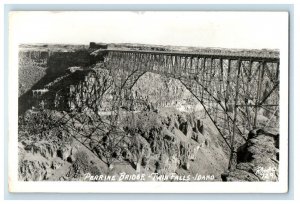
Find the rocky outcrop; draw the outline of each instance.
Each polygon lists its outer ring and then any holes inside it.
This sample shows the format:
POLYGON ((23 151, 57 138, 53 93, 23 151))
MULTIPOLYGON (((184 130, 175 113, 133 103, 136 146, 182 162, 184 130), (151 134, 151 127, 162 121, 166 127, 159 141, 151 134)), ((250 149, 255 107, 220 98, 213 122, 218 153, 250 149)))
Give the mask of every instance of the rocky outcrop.
POLYGON ((19 164, 19 180, 24 181, 36 181, 47 180, 47 176, 50 168, 49 169, 49 165, 47 162, 35 161, 26 160, 22 160, 19 164))
POLYGON ((54 111, 34 112, 29 109, 19 121, 19 180, 28 180, 32 181, 47 180, 55 170, 63 166, 65 162, 77 152, 78 146, 73 143, 73 139, 62 129, 58 126, 54 126, 54 119, 60 116, 56 115, 54 111))
POLYGON ((230 172, 223 174, 223 180, 226 181, 278 181, 279 169, 279 134, 275 134, 261 129, 256 129, 249 132, 248 138, 245 144, 238 148, 237 153, 237 164, 236 169, 230 171, 230 172))
MULTIPOLYGON (((165 110, 162 112, 157 113, 153 112, 142 113, 135 114, 134 118, 128 117, 123 119, 123 124, 127 124, 124 130, 137 137, 142 139, 144 148, 147 153, 143 154, 144 157, 142 158, 144 166, 142 167, 152 169, 157 173, 162 174, 174 173, 179 168, 183 168, 189 171, 190 162, 196 158, 198 151, 202 144, 198 143, 202 140, 204 141, 203 135, 198 131, 198 127, 193 125, 202 123, 192 117, 188 120, 182 118, 188 117, 183 113, 181 113, 175 109, 165 110), (191 136, 192 135, 199 140, 198 141, 194 140, 191 136), (186 129, 179 129, 185 125, 186 129), (150 159, 149 155, 153 155, 150 159), (147 166, 147 164, 152 165, 153 166, 147 166), (130 123, 126 121, 132 121, 130 123)), ((141 143, 138 142, 134 142, 133 145, 141 143)), ((137 147, 135 148, 142 149, 137 147)))
POLYGON ((85 174, 89 173, 92 175, 99 175, 104 173, 100 171, 100 169, 95 165, 94 165, 89 156, 86 152, 82 151, 78 151, 74 156, 74 160, 72 164, 69 168, 67 173, 59 178, 59 180, 83 180, 85 175, 85 174))

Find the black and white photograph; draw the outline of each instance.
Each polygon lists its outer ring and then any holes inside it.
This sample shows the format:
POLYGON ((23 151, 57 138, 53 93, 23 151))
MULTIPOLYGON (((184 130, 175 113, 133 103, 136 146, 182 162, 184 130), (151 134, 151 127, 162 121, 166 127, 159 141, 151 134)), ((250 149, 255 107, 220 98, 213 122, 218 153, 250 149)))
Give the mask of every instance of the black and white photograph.
POLYGON ((9 43, 10 53, 9 79, 11 98, 9 105, 10 122, 9 126, 10 190, 19 192, 34 191, 47 192, 47 184, 55 191, 73 191, 67 186, 77 186, 75 192, 116 192, 158 192, 187 192, 189 188, 193 192, 207 191, 212 192, 282 192, 287 190, 288 140, 288 88, 288 12, 244 12, 126 11, 62 11, 58 12, 44 11, 16 11, 9 14, 9 43))

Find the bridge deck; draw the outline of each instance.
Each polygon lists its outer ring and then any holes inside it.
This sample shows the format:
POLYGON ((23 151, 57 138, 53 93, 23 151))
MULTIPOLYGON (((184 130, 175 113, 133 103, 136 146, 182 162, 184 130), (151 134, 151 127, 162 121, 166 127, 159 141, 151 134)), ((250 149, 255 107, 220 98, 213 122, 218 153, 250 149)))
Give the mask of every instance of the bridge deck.
POLYGON ((247 61, 260 61, 275 62, 279 62, 280 55, 278 51, 262 50, 258 51, 254 50, 232 51, 228 50, 219 50, 215 49, 209 50, 206 49, 202 51, 196 51, 198 52, 192 51, 193 52, 187 51, 164 51, 146 50, 142 50, 122 49, 112 49, 110 48, 106 49, 100 49, 95 52, 118 52, 129 53, 150 54, 158 55, 173 56, 194 57, 200 56, 198 57, 217 58, 222 58, 226 59, 229 58, 233 60, 235 59, 239 59, 247 61))

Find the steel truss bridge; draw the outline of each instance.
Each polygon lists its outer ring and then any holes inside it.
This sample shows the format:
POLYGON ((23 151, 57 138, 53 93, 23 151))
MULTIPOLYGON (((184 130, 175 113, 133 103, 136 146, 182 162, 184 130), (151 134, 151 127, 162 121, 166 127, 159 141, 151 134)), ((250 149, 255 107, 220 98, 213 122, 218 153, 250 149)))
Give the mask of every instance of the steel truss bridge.
POLYGON ((247 135, 250 130, 257 128, 278 128, 279 112, 279 53, 275 51, 231 51, 221 52, 223 51, 190 52, 168 51, 131 50, 127 49, 100 49, 95 52, 104 57, 105 68, 110 70, 114 75, 119 77, 120 81, 120 86, 125 94, 131 89, 136 82, 144 73, 149 72, 160 74, 180 80, 183 85, 194 95, 204 108, 207 114, 230 149, 231 151, 230 162, 235 155, 237 147, 247 139, 247 135))

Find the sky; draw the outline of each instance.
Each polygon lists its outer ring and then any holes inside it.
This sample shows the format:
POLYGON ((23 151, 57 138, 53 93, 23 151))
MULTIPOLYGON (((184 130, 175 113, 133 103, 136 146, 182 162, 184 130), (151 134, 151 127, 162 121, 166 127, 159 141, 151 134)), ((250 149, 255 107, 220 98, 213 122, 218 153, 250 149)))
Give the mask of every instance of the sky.
POLYGON ((19 43, 54 43, 77 44, 87 44, 91 42, 120 43, 138 43, 164 45, 173 45, 203 47, 243 48, 254 49, 263 49, 261 48, 279 49, 287 38, 287 13, 281 12, 171 12, 134 12, 124 11, 118 12, 104 11, 76 12, 61 12, 21 11, 10 13, 9 28, 10 39, 12 39, 19 43))

